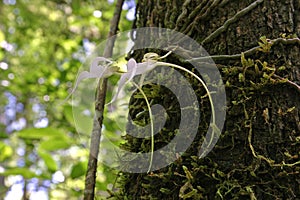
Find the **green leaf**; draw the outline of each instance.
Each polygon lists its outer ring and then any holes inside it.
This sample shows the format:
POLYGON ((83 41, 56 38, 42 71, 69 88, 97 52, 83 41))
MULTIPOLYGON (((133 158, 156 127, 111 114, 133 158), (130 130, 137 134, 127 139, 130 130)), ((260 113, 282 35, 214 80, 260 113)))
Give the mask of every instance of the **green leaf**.
POLYGON ((24 129, 18 132, 18 136, 23 139, 42 139, 52 137, 65 137, 65 134, 59 130, 54 128, 48 127, 46 128, 36 128, 24 129))
POLYGON ((185 173, 188 180, 191 181, 193 180, 193 177, 191 173, 186 166, 184 166, 182 167, 185 173))
POLYGON ((65 106, 63 111, 64 115, 69 123, 74 126, 75 125, 74 120, 72 109, 72 106, 68 105, 66 106, 65 106))
POLYGON ((0 142, 0 153, 1 151, 0 156, 0 160, 1 162, 10 157, 13 153, 12 148, 4 143, 2 142, 0 142))
POLYGON ((0 139, 4 139, 8 138, 8 135, 5 133, 0 131, 0 139))
POLYGON ((266 36, 261 36, 260 39, 265 45, 267 43, 267 39, 266 36))
POLYGON ((1 50, 0 52, 0 59, 1 61, 4 57, 4 54, 1 50))
POLYGON ((160 192, 166 194, 171 194, 172 192, 170 189, 166 188, 160 188, 160 192))
POLYGON ((72 109, 73 116, 75 116, 74 121, 74 122, 76 125, 76 130, 80 133, 90 133, 92 131, 93 123, 93 116, 86 115, 83 113, 85 109, 79 107, 74 106, 72 109))
POLYGON ((80 162, 78 163, 72 167, 71 173, 70 175, 72 179, 73 179, 83 176, 86 172, 87 167, 87 163, 85 162, 80 162))
POLYGON ((67 52, 68 52, 77 47, 77 42, 73 40, 64 40, 61 44, 67 52))
POLYGON ((52 157, 51 154, 48 153, 44 151, 39 149, 38 151, 38 155, 43 159, 47 167, 50 172, 53 172, 57 171, 58 167, 55 161, 52 157))
POLYGON ((246 61, 245 56, 243 52, 241 54, 241 62, 243 67, 245 67, 247 64, 247 59, 246 61))
POLYGON ((245 80, 245 78, 243 74, 241 73, 239 73, 238 78, 239 78, 239 82, 244 82, 245 80))
POLYGON ((0 173, 0 175, 5 176, 16 175, 20 175, 27 179, 33 178, 38 176, 33 172, 31 171, 27 168, 23 168, 15 167, 17 168, 4 169, 6 170, 2 173, 0 173))
POLYGON ((74 13, 77 14, 79 13, 80 8, 81 4, 80 6, 80 0, 72 0, 71 6, 74 13))
POLYGON ((258 42, 258 43, 260 47, 264 48, 264 43, 258 42))
POLYGON ((221 172, 223 171, 217 170, 217 174, 222 177, 225 177, 226 176, 225 173, 221 172))
POLYGON ((0 31, 0 42, 4 41, 5 40, 5 36, 1 30, 0 31))
POLYGON ((266 53, 269 52, 270 52, 271 46, 272 48, 272 43, 267 41, 269 40, 265 37, 267 36, 262 36, 261 38, 260 36, 260 41, 262 42, 258 42, 258 43, 261 48, 257 49, 259 50, 266 53))
POLYGON ((67 141, 66 140, 61 138, 62 137, 54 137, 56 138, 51 138, 48 140, 43 141, 41 142, 39 147, 44 150, 49 151, 53 151, 62 149, 66 149, 66 148, 70 147, 71 144, 67 141))

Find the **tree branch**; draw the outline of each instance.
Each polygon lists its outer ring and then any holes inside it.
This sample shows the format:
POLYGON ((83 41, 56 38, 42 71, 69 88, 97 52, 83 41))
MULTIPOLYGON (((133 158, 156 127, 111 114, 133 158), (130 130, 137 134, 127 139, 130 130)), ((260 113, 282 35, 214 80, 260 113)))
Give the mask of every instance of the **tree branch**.
MULTIPOLYGON (((95 114, 93 122, 93 129, 91 135, 91 139, 89 157, 88 165, 85 182, 84 200, 94 200, 95 192, 96 175, 97 169, 98 153, 99 155, 100 140, 102 132, 103 115, 106 95, 107 83, 107 79, 105 79, 101 82, 99 81, 96 93, 95 106, 95 114)), ((109 35, 108 33, 108 38, 104 52, 104 57, 112 57, 113 48, 115 40, 110 38, 117 33, 122 7, 124 0, 117 0, 116 6, 113 18, 111 21, 109 35)))

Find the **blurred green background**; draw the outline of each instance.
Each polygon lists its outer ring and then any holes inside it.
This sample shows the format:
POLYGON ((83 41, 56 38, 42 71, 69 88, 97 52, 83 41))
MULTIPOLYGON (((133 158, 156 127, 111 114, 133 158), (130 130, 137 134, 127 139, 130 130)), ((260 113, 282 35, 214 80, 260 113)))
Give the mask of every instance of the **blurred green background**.
MULTIPOLYGON (((0 5, 0 199, 10 200, 27 199, 33 200, 62 199, 80 199, 83 193, 85 173, 88 156, 87 141, 83 140, 74 124, 71 104, 62 103, 71 91, 79 69, 87 57, 93 50, 95 46, 106 39, 109 29, 109 22, 113 15, 115 3, 113 0, 100 0, 96 1, 90 0, 53 0, 49 1, 33 0, 1 0, 0 5)), ((112 188, 118 172, 99 164, 96 188, 96 196, 100 199, 108 195, 106 190, 112 188)), ((135 13, 135 0, 129 0, 124 2, 122 15, 119 27, 120 31, 130 30, 135 13)), ((112 134, 116 131, 114 122, 106 120, 105 125, 112 134)))

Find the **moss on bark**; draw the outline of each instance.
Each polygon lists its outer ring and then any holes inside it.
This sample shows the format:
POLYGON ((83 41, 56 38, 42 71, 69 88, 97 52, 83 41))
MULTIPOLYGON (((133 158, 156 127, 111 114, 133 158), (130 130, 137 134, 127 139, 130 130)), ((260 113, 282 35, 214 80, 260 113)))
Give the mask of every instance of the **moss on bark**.
MULTIPOLYGON (((282 0, 256 1, 251 0, 239 1, 218 0, 192 1, 187 0, 161 1, 138 0, 136 27, 153 26, 174 29, 188 35, 203 45, 210 55, 230 55, 239 54, 257 46, 261 36, 271 39, 283 38, 282 42, 275 43, 269 51, 260 51, 256 50, 245 58, 249 63, 239 57, 229 57, 215 61, 223 77, 223 81, 226 86, 227 102, 227 115, 224 129, 216 146, 205 158, 199 159, 197 155, 203 136, 207 129, 210 116, 210 110, 207 98, 201 98, 205 93, 202 87, 196 89, 199 97, 201 117, 197 137, 186 153, 175 162, 167 167, 149 174, 132 174, 122 173, 118 181, 119 192, 114 194, 114 198, 127 199, 295 199, 300 197, 300 90, 300 39, 300 9, 299 1, 282 0), (213 37, 209 38, 216 30, 220 30, 213 37), (287 42, 291 38, 297 38, 292 42, 287 42)), ((165 144, 172 138, 178 122, 175 116, 165 128, 161 135, 155 138, 157 147, 165 144)), ((149 141, 128 137, 125 146, 128 150, 137 152, 150 150, 149 141)), ((176 114, 176 106, 167 103, 173 98, 163 88, 159 88, 155 101, 173 107, 176 114)), ((142 100, 133 100, 134 109, 131 113, 137 112, 143 105, 142 100)), ((171 56, 167 62, 181 62, 171 56)), ((142 53, 135 52, 134 56, 138 59, 142 57, 142 53)), ((185 62, 180 64, 185 67, 185 62)), ((194 79, 190 78, 191 84, 194 79)))

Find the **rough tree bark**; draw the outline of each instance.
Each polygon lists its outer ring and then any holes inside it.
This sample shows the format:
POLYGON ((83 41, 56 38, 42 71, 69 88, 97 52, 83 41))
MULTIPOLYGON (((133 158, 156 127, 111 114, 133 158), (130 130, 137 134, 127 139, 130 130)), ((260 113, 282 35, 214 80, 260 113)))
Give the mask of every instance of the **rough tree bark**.
MULTIPOLYGON (((194 0, 171 0, 167 1, 155 0, 138 0, 137 17, 134 28, 149 26, 168 28, 184 33, 200 43, 213 57, 223 77, 223 81, 226 85, 227 103, 227 115, 225 125, 221 137, 213 150, 203 159, 196 158, 201 139, 201 135, 207 128, 206 121, 200 123, 198 135, 193 144, 182 158, 169 166, 150 174, 122 174, 119 183, 120 191, 114 196, 129 199, 293 199, 300 198, 300 80, 300 0, 194 0), (268 39, 262 51, 255 48, 263 35, 268 39), (242 51, 249 63, 241 62, 241 55, 242 51), (273 41, 272 47, 268 50, 268 44, 273 41), (184 165, 188 170, 182 170, 184 165)), ((132 151, 139 151, 138 145, 133 145, 134 140, 128 139, 128 148, 132 151)), ((200 111, 204 119, 210 116, 209 110, 202 106, 200 111)), ((209 105, 206 98, 200 104, 209 105)), ((142 54, 136 53, 135 57, 141 59, 142 54)))

